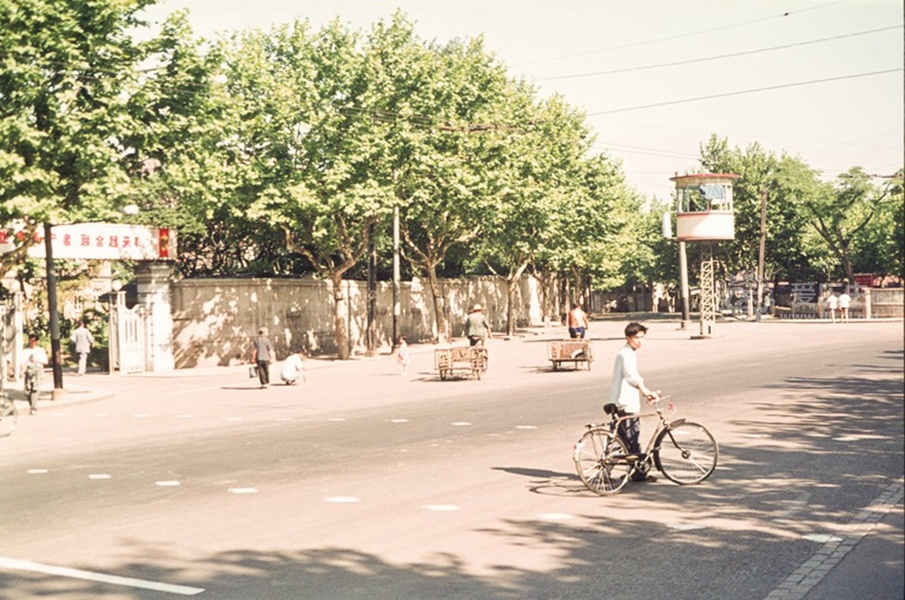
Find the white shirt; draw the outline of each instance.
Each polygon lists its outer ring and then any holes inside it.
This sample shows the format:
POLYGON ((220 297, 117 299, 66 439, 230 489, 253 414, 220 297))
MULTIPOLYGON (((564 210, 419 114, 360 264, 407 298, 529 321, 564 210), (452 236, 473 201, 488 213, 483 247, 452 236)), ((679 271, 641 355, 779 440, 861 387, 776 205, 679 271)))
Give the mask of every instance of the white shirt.
POLYGON ((831 310, 836 310, 838 304, 838 300, 840 300, 833 294, 832 294, 827 298, 827 302, 828 306, 831 310))
POLYGON ((284 361, 281 372, 281 379, 284 381, 294 381, 304 376, 304 368, 302 358, 297 354, 292 354, 284 361))
POLYGON ((643 380, 638 371, 636 351, 627 344, 620 349, 615 358, 612 378, 611 401, 630 414, 637 414, 641 412, 641 393, 638 387, 643 384, 643 380))
POLYGON ((850 307, 851 297, 847 293, 843 293, 839 298, 839 307, 846 309, 850 307))

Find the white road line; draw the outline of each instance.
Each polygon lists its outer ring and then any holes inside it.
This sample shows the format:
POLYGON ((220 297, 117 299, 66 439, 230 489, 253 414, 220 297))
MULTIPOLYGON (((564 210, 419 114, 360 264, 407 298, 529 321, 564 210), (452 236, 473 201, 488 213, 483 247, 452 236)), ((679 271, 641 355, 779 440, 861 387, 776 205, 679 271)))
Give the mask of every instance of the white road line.
POLYGON ((361 502, 359 498, 351 496, 335 496, 331 497, 328 497, 324 499, 325 502, 334 503, 341 503, 339 504, 348 503, 356 503, 361 502))
POLYGON ((42 564, 29 561, 0 557, 0 569, 27 571, 104 583, 115 585, 158 591, 187 596, 192 596, 202 593, 206 589, 186 586, 169 584, 81 570, 42 564))

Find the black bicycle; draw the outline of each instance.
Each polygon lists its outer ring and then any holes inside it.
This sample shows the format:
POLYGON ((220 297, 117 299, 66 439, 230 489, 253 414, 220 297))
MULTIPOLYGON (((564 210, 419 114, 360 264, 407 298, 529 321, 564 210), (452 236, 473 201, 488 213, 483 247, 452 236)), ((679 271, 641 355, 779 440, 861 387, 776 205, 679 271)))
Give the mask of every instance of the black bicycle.
POLYGON ((665 412, 659 403, 669 397, 660 397, 654 401, 656 412, 642 415, 627 415, 618 410, 615 404, 606 404, 603 409, 611 418, 609 423, 586 425, 587 430, 574 446, 573 457, 578 474, 584 484, 592 491, 601 495, 613 494, 621 490, 629 479, 636 473, 646 473, 654 465, 666 478, 680 485, 696 484, 706 480, 715 470, 719 455, 718 445, 708 430, 701 425, 681 419, 667 421, 668 417, 675 413, 675 405, 669 401, 669 407, 665 412), (634 416, 658 418, 658 423, 652 434, 644 454, 630 454, 621 438, 617 434, 619 423, 634 416))

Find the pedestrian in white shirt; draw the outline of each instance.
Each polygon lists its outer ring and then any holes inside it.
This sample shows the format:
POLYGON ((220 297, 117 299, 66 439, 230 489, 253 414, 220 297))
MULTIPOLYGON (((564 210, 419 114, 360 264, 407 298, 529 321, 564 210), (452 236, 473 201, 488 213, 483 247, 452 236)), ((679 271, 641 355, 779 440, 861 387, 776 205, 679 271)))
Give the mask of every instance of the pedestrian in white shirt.
MULTIPOLYGON (((624 414, 637 415, 641 413, 641 395, 649 400, 657 398, 659 394, 647 387, 638 370, 637 354, 648 329, 639 323, 631 322, 625 328, 626 344, 618 352, 615 359, 612 378, 611 399, 624 414)), ((619 421, 618 434, 625 443, 630 454, 638 455, 642 453, 640 442, 640 419, 636 416, 619 421)), ((633 481, 656 481, 655 477, 637 471, 632 477, 633 481)))

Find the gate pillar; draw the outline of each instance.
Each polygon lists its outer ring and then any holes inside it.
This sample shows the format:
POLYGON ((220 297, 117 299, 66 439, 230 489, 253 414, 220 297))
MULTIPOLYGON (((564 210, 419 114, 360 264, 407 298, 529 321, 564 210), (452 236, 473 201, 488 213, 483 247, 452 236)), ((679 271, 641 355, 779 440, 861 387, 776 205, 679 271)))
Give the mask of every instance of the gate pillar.
POLYGON ((173 350, 173 323, 171 307, 170 277, 172 273, 172 265, 165 263, 154 262, 140 264, 136 276, 138 302, 146 307, 147 314, 146 321, 147 371, 170 371, 175 369, 175 362, 173 350))

